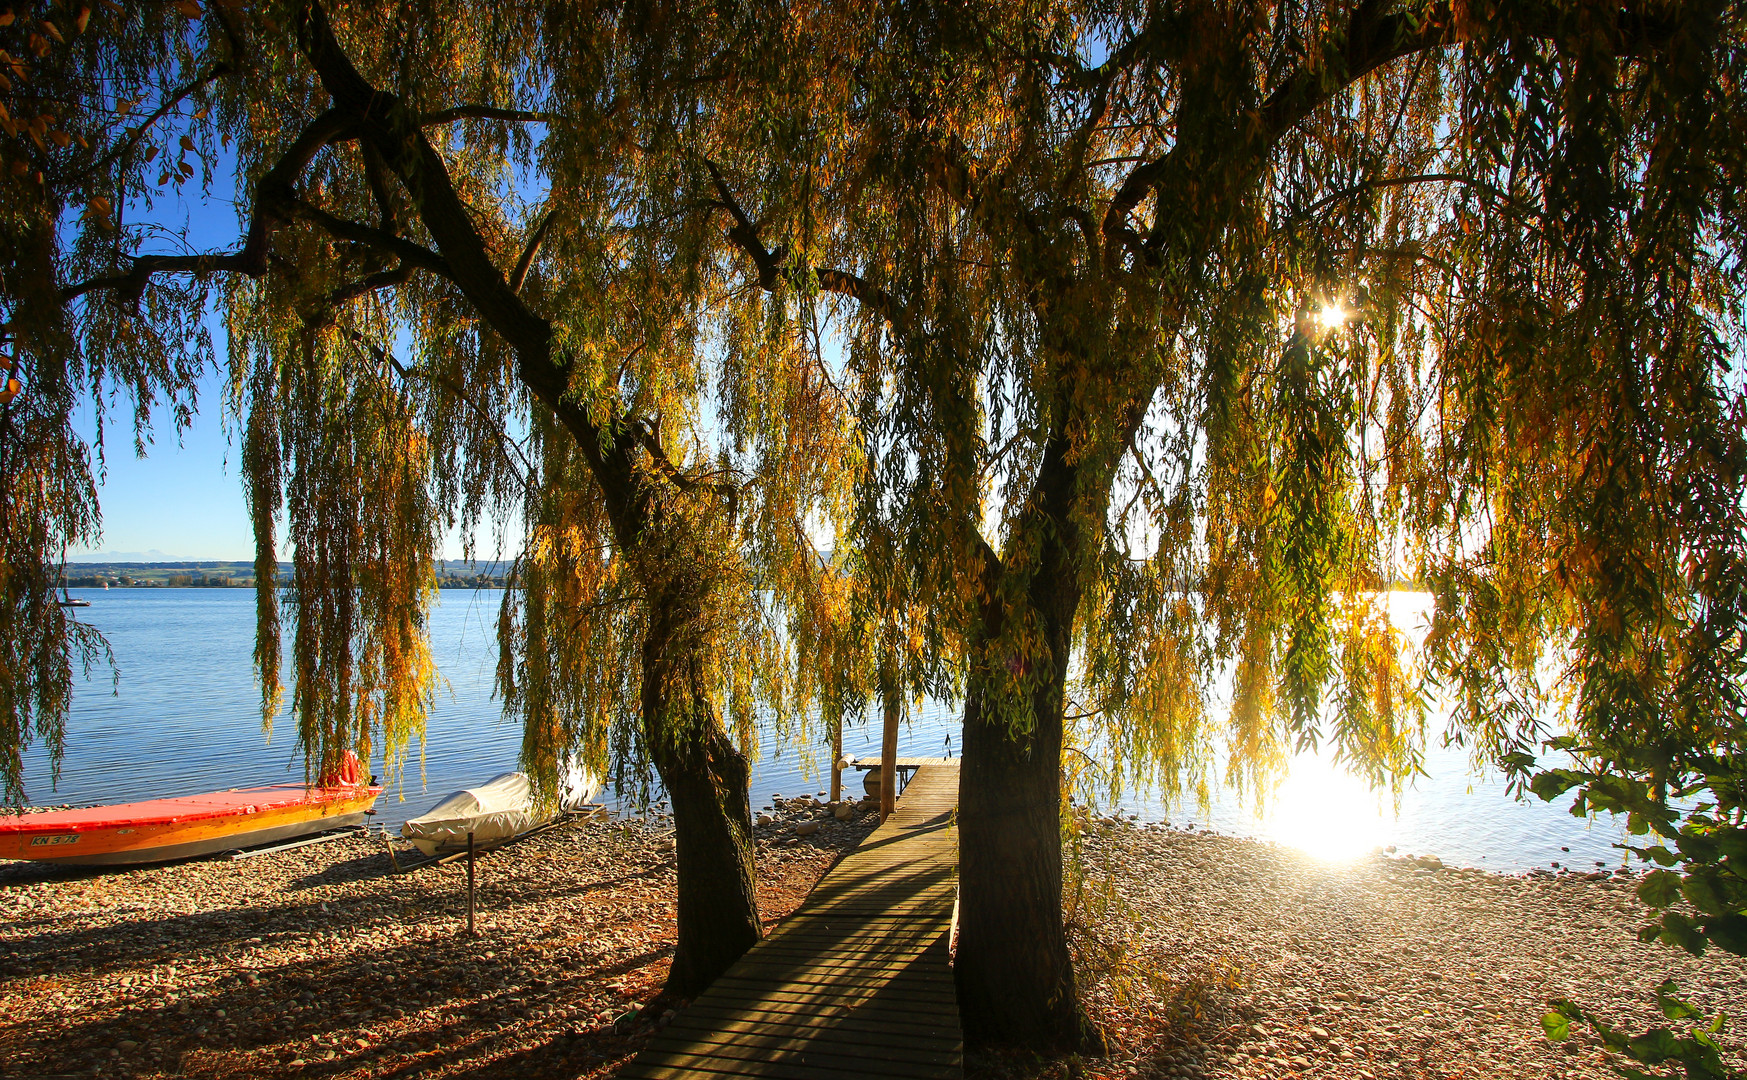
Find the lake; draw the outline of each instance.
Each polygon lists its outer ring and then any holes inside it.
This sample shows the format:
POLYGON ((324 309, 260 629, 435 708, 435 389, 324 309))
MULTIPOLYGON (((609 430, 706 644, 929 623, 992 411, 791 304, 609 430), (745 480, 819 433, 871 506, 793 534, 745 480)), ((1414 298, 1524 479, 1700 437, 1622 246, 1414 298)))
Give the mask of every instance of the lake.
MULTIPOLYGON (((60 782, 51 787, 47 754, 38 745, 26 753, 27 791, 33 803, 91 805, 302 779, 293 723, 284 717, 270 740, 262 733, 252 663, 254 609, 251 589, 158 589, 72 590, 92 602, 75 616, 102 629, 114 650, 122 682, 112 695, 106 671, 77 684, 60 782)), ((1214 828, 1219 832, 1278 841, 1329 858, 1347 857, 1392 844, 1404 853, 1436 854, 1449 863, 1511 872, 1558 863, 1580 869, 1620 864, 1619 828, 1606 818, 1594 824, 1570 816, 1563 805, 1513 801, 1497 778, 1471 777, 1464 752, 1434 749, 1427 754, 1427 772, 1401 799, 1399 812, 1340 770, 1315 757, 1302 758, 1263 813, 1227 791, 1217 791, 1207 812, 1193 804, 1172 806, 1148 791, 1127 793, 1122 805, 1143 820, 1214 828)), ((446 682, 429 720, 422 766, 415 746, 399 785, 384 794, 376 821, 394 829, 447 793, 516 767, 521 735, 519 723, 505 720, 491 692, 496 659, 495 620, 500 591, 444 590, 430 620, 434 658, 446 682)), ((765 805, 772 795, 823 792, 829 781, 829 745, 777 747, 769 736, 752 772, 754 805, 765 805)), ((929 702, 902 729, 899 752, 903 756, 939 756, 958 753, 958 716, 942 703, 929 702)), ((845 753, 878 757, 878 720, 845 728, 845 753)), ((851 791, 861 780, 853 771, 844 780, 851 791)))

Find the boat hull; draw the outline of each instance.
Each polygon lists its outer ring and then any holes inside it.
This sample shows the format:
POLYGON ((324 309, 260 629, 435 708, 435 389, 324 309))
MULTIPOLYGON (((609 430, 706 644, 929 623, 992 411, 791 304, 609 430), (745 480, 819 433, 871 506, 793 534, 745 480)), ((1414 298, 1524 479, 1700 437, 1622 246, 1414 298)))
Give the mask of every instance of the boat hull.
POLYGON ((362 823, 380 792, 380 787, 319 788, 285 785, 276 787, 248 789, 117 806, 0 817, 0 858, 72 865, 111 866, 162 862, 290 839, 362 823))

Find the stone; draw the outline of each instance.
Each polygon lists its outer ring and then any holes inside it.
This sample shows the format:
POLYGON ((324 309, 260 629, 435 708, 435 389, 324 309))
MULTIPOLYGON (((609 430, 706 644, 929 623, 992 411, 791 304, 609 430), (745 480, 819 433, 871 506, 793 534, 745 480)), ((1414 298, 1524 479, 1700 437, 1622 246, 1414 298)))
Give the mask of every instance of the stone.
POLYGON ((129 1039, 122 1039, 116 1043, 115 1049, 122 1053, 131 1053, 139 1049, 140 1044, 136 1041, 129 1039))
POLYGON ((854 807, 846 803, 838 803, 833 812, 837 820, 842 821, 847 821, 853 818, 856 812, 854 807))
POLYGON ((796 834, 800 836, 810 836, 818 832, 821 823, 815 819, 798 824, 796 828, 796 834))
POLYGON ((761 813, 757 817, 757 824, 760 826, 768 826, 772 824, 774 820, 769 814, 761 813))

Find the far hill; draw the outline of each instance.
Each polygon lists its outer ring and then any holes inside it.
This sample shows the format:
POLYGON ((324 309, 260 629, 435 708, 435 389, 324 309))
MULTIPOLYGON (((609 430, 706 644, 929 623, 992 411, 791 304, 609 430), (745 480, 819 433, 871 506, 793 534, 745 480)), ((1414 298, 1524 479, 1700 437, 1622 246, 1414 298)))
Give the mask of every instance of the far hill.
MULTIPOLYGON (((67 588, 140 587, 255 587, 255 565, 247 561, 206 560, 166 562, 82 562, 65 564, 62 569, 63 583, 67 588)), ((437 569, 438 587, 443 588, 481 588, 502 587, 511 565, 508 561, 482 561, 478 562, 440 562, 437 569)), ((285 581, 292 571, 291 563, 281 562, 277 564, 278 580, 285 581)))

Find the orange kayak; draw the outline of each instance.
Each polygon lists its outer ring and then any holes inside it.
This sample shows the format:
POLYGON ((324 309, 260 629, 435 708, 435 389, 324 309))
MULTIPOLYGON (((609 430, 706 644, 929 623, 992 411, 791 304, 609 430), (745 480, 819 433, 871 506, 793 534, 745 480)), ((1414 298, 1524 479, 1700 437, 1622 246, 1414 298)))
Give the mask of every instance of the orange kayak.
POLYGON ((99 807, 32 814, 0 815, 0 859, 44 861, 81 865, 117 865, 166 861, 291 839, 362 822, 383 788, 365 779, 362 769, 352 757, 338 775, 325 777, 319 786, 288 784, 241 789, 99 807))

